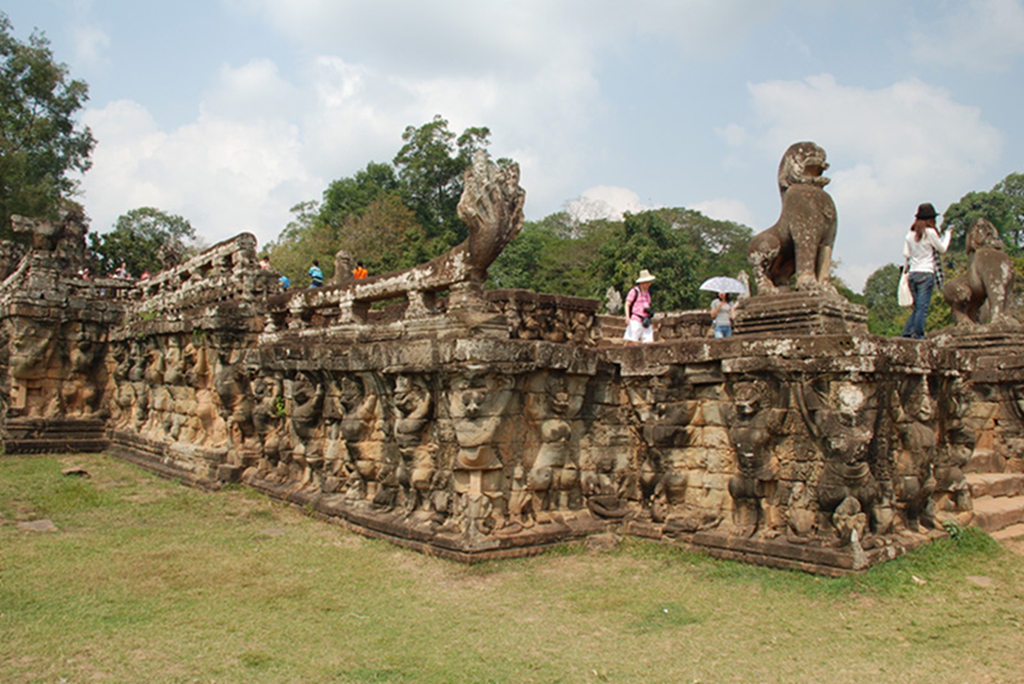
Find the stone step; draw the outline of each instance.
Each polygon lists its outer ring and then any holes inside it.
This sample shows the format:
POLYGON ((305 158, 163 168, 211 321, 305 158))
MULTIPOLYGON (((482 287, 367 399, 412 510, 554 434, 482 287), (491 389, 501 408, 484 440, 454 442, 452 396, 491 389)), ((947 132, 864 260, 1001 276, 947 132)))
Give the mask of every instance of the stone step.
POLYGON ((110 445, 107 439, 101 435, 70 438, 63 436, 52 436, 34 439, 9 439, 2 442, 4 452, 10 454, 36 454, 77 452, 86 453, 98 453, 103 451, 110 445))
POLYGON ((976 449, 963 469, 965 473, 1000 473, 1004 471, 1006 460, 1004 458, 990 449, 976 449))
POLYGON ((976 499, 987 496, 996 497, 1013 497, 1024 493, 1024 473, 967 473, 966 478, 970 486, 972 497, 976 499))
POLYGON ((1011 497, 985 497, 974 500, 974 524, 983 530, 990 533, 1024 522, 1024 495, 1011 497))
POLYGON ((991 533, 991 536, 998 541, 1004 541, 1024 537, 1024 523, 1016 524, 991 533))

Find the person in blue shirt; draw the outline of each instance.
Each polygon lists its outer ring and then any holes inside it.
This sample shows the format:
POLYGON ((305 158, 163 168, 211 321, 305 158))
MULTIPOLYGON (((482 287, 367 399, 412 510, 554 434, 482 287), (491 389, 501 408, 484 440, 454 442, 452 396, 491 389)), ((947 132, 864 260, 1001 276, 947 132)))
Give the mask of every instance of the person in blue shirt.
POLYGON ((308 271, 311 281, 310 288, 318 288, 323 286, 323 274, 318 264, 318 260, 313 260, 312 265, 308 271))

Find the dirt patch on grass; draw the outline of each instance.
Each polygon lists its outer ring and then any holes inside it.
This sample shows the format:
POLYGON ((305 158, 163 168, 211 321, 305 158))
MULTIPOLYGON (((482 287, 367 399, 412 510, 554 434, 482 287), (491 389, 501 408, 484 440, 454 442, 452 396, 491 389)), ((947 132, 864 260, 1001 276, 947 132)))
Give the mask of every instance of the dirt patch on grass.
POLYGON ((1005 540, 1001 543, 1004 548, 1013 553, 1024 557, 1024 537, 1019 537, 1014 539, 1005 540))

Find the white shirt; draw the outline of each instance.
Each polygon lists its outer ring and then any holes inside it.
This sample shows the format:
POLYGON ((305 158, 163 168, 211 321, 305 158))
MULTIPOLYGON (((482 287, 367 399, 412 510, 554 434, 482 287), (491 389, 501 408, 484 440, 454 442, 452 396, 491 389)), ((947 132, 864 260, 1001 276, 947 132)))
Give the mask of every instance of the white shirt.
POLYGON ((927 227, 920 241, 916 241, 916 233, 912 230, 908 231, 903 251, 904 257, 909 259, 909 272, 916 272, 935 273, 935 267, 933 249, 945 254, 949 246, 951 238, 951 231, 947 231, 940 237, 935 228, 927 227))

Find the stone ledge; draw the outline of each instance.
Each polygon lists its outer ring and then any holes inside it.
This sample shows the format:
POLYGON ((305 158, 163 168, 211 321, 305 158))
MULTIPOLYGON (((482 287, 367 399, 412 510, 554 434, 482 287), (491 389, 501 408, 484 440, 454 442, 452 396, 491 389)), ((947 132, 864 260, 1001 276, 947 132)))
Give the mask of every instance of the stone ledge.
POLYGON ((988 472, 967 473, 966 478, 970 486, 972 496, 976 499, 987 496, 996 497, 1012 497, 1024 493, 1024 473, 989 473, 988 472))

